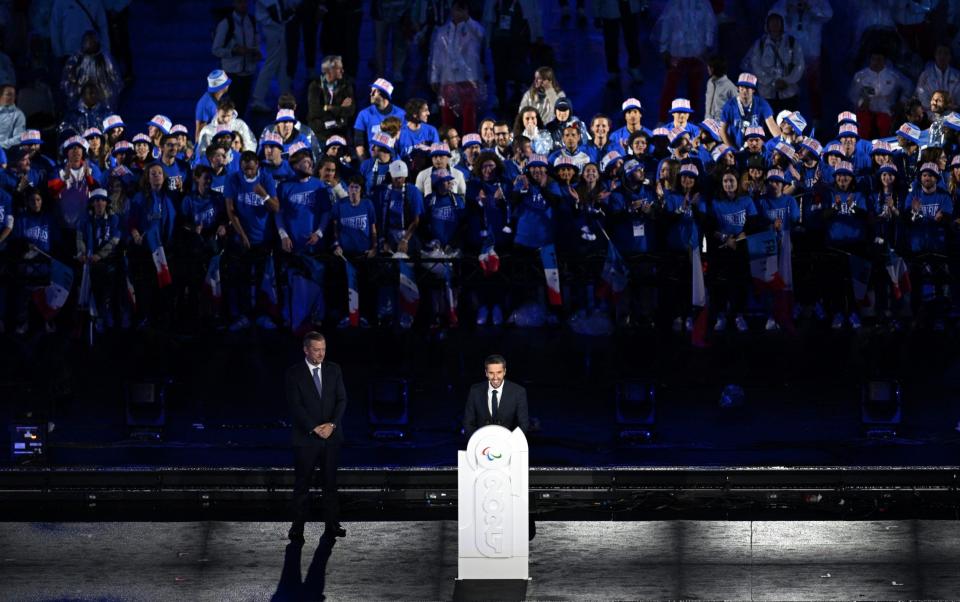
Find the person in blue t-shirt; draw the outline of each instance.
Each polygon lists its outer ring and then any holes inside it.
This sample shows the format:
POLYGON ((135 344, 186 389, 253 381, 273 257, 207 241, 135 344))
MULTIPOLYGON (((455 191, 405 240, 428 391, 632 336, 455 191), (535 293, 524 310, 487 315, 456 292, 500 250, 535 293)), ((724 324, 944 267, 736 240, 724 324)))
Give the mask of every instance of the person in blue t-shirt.
POLYGON ((389 166, 393 160, 394 154, 392 145, 389 136, 382 134, 376 134, 372 139, 370 144, 371 156, 360 163, 359 174, 365 179, 364 188, 373 199, 379 194, 380 190, 390 184, 389 166))
MULTIPOLYGON (((778 271, 784 281, 784 286, 792 286, 792 229, 799 223, 800 213, 796 199, 792 195, 784 194, 787 178, 784 172, 778 169, 770 169, 766 175, 767 192, 756 202, 761 222, 768 228, 777 233, 778 251, 778 271)), ((768 289, 763 296, 768 314, 765 330, 770 331, 779 329, 782 324, 778 323, 773 311, 773 298, 768 289)))
POLYGON ((619 252, 625 257, 651 252, 655 250, 655 222, 660 206, 652 192, 645 184, 646 177, 644 166, 634 158, 624 163, 622 178, 610 192, 607 203, 608 207, 607 224, 609 233, 619 252))
MULTIPOLYGON (((13 313, 14 320, 18 325, 15 331, 18 335, 26 334, 29 328, 29 311, 31 294, 36 287, 49 285, 50 281, 51 254, 59 247, 60 235, 59 221, 53 212, 45 209, 43 197, 39 189, 27 188, 22 193, 25 206, 16 216, 13 222, 13 230, 8 236, 8 251, 14 272, 13 285, 14 298, 13 313)), ((55 326, 53 321, 45 321, 46 332, 55 332, 55 326)))
MULTIPOLYGON (((363 178, 359 176, 353 176, 347 182, 347 197, 337 200, 332 212, 334 227, 333 254, 339 257, 346 257, 357 270, 360 302, 361 324, 369 322, 376 297, 373 279, 374 266, 364 260, 376 258, 378 237, 376 212, 372 201, 364 195, 363 178)), ((335 272, 333 291, 347 291, 345 269, 340 261, 335 261, 331 265, 335 272)), ((347 295, 340 293, 341 315, 345 316, 341 324, 345 326, 349 321, 347 306, 347 295)))
POLYGON ((945 278, 946 273, 945 260, 938 257, 946 254, 946 233, 953 222, 954 207, 950 195, 941 185, 941 173, 937 163, 929 162, 921 165, 919 171, 919 183, 906 196, 902 211, 905 227, 904 249, 910 264, 910 271, 914 287, 919 292, 911 297, 914 313, 921 319, 932 318, 934 329, 942 331, 944 315, 946 309, 945 278), (922 315, 924 295, 918 293, 926 286, 933 287, 935 294, 933 302, 928 305, 929 316, 922 315))
POLYGON ((411 98, 405 105, 405 120, 399 135, 397 146, 399 156, 405 158, 415 146, 422 145, 430 146, 441 143, 437 129, 428 123, 430 114, 428 102, 421 98, 411 98))
POLYGON ((283 143, 280 135, 276 133, 271 133, 267 132, 262 138, 260 142, 260 151, 262 158, 260 169, 270 175, 277 186, 286 181, 295 177, 294 171, 283 157, 283 143))
POLYGON ((863 194, 856 190, 854 184, 854 168, 849 162, 841 160, 833 170, 835 185, 828 192, 823 212, 826 228, 828 246, 839 251, 834 258, 831 272, 827 273, 825 297, 828 302, 828 311, 835 313, 831 326, 835 330, 843 327, 845 318, 852 328, 857 330, 861 324, 856 308, 862 300, 854 299, 846 278, 850 275, 850 255, 865 256, 867 206, 863 194))
MULTIPOLYGON (((234 332, 250 327, 250 318, 256 313, 249 291, 252 286, 260 286, 267 261, 273 261, 271 244, 276 240, 276 231, 273 217, 280 209, 274 180, 266 171, 260 168, 260 161, 255 152, 245 151, 241 156, 241 170, 228 176, 224 194, 227 217, 234 233, 226 255, 225 286, 229 310, 234 320, 230 328, 234 332)), ((275 323, 266 315, 261 315, 256 321, 259 327, 269 330, 275 328, 275 323)))
POLYGON ((463 196, 453 193, 452 188, 453 177, 448 170, 438 169, 431 174, 431 192, 424 201, 425 209, 425 221, 426 235, 431 243, 436 242, 435 246, 444 250, 447 254, 461 250, 462 229, 464 224, 465 204, 463 196))
POLYGON ((726 101, 721 110, 721 133, 724 143, 736 149, 742 148, 744 141, 744 134, 748 128, 767 126, 771 136, 780 136, 780 131, 774 118, 773 112, 768 102, 757 93, 757 78, 751 73, 740 73, 737 84, 738 94, 726 101))
POLYGON ((358 157, 365 157, 367 148, 374 135, 380 133, 380 124, 388 117, 393 116, 399 118, 402 122, 405 116, 405 111, 394 105, 391 100, 394 87, 389 81, 379 78, 371 84, 369 97, 371 105, 358 112, 354 127, 354 142, 358 157))
POLYGON ((278 195, 280 202, 280 211, 278 215, 278 230, 281 241, 281 248, 287 253, 303 253, 316 254, 322 241, 329 240, 328 226, 330 221, 333 200, 331 190, 323 181, 312 175, 314 166, 311 151, 304 146, 289 158, 297 177, 280 184, 278 195))
POLYGON ((127 227, 133 244, 129 249, 131 269, 137 297, 137 311, 141 326, 152 324, 159 327, 157 321, 168 317, 169 295, 159 287, 157 267, 148 241, 153 235, 168 254, 175 228, 176 208, 173 195, 177 192, 172 187, 161 162, 157 161, 147 166, 141 179, 140 188, 131 201, 127 227))
POLYGON ((734 314, 737 331, 744 332, 749 328, 743 315, 750 283, 749 258, 745 239, 749 229, 757 219, 758 213, 754 201, 742 192, 736 172, 729 171, 722 174, 720 194, 711 202, 711 209, 708 214, 710 250, 709 262, 710 304, 718 316, 713 329, 719 332, 726 328, 727 312, 734 314))
POLYGON ((381 237, 382 250, 387 253, 398 252, 413 256, 419 255, 420 242, 416 232, 424 211, 422 195, 415 185, 407 183, 408 169, 404 162, 397 160, 390 164, 389 169, 391 183, 377 194, 375 201, 378 217, 378 227, 381 237))
POLYGON ((89 265, 91 292, 91 301, 96 309, 94 323, 97 331, 101 332, 106 328, 112 328, 114 321, 115 301, 118 297, 116 274, 119 266, 119 255, 118 248, 121 236, 118 217, 109 210, 109 198, 106 189, 95 189, 90 196, 90 210, 77 232, 76 255, 80 263, 89 265))

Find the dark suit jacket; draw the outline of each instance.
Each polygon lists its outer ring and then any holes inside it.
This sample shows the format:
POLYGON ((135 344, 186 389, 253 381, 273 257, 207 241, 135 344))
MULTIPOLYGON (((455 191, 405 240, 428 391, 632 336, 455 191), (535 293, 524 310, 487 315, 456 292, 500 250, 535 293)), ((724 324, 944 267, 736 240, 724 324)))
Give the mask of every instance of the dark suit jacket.
POLYGON ((293 423, 292 441, 294 446, 308 446, 342 442, 342 420, 347 402, 346 394, 340 367, 336 364, 324 361, 321 365, 322 396, 318 393, 311 373, 303 359, 287 369, 285 376, 285 392, 293 423), (332 434, 326 441, 313 432, 314 427, 329 422, 337 425, 332 434))
POLYGON ((308 122, 320 141, 323 142, 332 135, 340 135, 345 137, 349 144, 352 134, 353 122, 357 109, 357 99, 354 93, 354 83, 352 79, 344 77, 335 91, 330 110, 323 109, 327 105, 326 90, 322 83, 323 79, 319 78, 310 83, 308 90, 308 122), (340 105, 347 98, 353 98, 353 102, 350 106, 344 107, 340 105), (328 122, 332 122, 328 128, 328 122))
POLYGON ((474 384, 469 391, 464 413, 463 424, 465 433, 468 438, 478 429, 484 426, 496 424, 511 430, 519 426, 526 435, 529 426, 527 397, 525 388, 506 379, 502 389, 502 395, 498 402, 498 415, 496 419, 491 418, 487 400, 488 382, 474 384))

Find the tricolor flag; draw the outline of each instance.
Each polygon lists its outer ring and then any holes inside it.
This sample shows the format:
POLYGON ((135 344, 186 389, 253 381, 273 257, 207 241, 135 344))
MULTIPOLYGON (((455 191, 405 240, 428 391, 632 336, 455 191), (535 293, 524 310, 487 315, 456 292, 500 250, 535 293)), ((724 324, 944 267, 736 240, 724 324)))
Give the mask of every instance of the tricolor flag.
POLYGON ((45 320, 52 320, 67 302, 74 279, 74 272, 70 267, 56 260, 51 258, 50 273, 50 284, 33 292, 33 299, 39 311, 45 320))
POLYGON ((448 322, 451 327, 456 327, 458 324, 457 301, 452 284, 452 274, 453 270, 452 266, 448 263, 444 265, 444 292, 447 303, 448 315, 448 322))
POLYGON ((900 300, 906 294, 910 294, 912 287, 908 268, 905 261, 895 253, 891 251, 887 260, 886 271, 892 283, 892 293, 895 300, 900 300))
POLYGON ((628 281, 628 272, 622 257, 612 242, 608 240, 608 252, 601 273, 602 283, 598 294, 603 297, 609 297, 614 303, 618 303, 623 293, 626 289, 628 281))
POLYGON ((699 243, 695 242, 690 248, 691 274, 692 306, 697 313, 693 321, 693 328, 691 332, 691 345, 702 348, 708 346, 707 336, 709 323, 708 297, 704 279, 704 273, 706 269, 702 261, 699 243))
POLYGON ((131 273, 128 259, 125 253, 123 259, 126 294, 131 307, 132 311, 136 312, 137 306, 136 292, 131 279, 131 273))
POLYGON ((262 278, 258 290, 258 299, 260 303, 269 314, 275 317, 279 315, 280 307, 277 288, 275 267, 272 252, 265 260, 262 278))
POLYGON ((776 231, 768 230, 763 232, 746 236, 746 240, 749 258, 751 275, 758 290, 766 289, 776 291, 784 289, 786 285, 781 276, 779 269, 778 251, 779 247, 776 231))
POLYGON ((344 258, 346 271, 348 300, 349 323, 353 327, 359 326, 359 293, 358 280, 356 271, 354 267, 349 261, 344 258))
POLYGON ((546 281, 548 301, 550 305, 558 306, 562 304, 559 274, 555 247, 552 243, 541 248, 540 250, 546 281))
POLYGON ((203 284, 205 293, 215 306, 219 304, 222 298, 222 288, 220 266, 222 254, 216 254, 210 259, 203 284))
POLYGON ((873 306, 871 295, 869 289, 870 278, 872 269, 872 263, 851 253, 849 259, 852 286, 855 302, 865 308, 873 306))
POLYGON ((303 254, 296 256, 299 264, 296 270, 288 270, 289 294, 289 322, 298 336, 304 334, 311 329, 314 322, 321 321, 325 313, 323 287, 325 272, 325 265, 313 257, 303 254))
POLYGON ((482 252, 479 257, 479 261, 485 277, 488 277, 499 271, 500 264, 500 260, 492 244, 488 245, 485 245, 482 252))
POLYGON ((406 261, 398 259, 399 273, 399 300, 400 310, 412 319, 415 318, 418 309, 420 298, 420 294, 418 286, 416 282, 413 267, 406 261))
POLYGON ((147 231, 146 240, 157 272, 158 286, 162 288, 173 283, 164 249, 159 237, 159 232, 155 229, 151 229, 147 231))

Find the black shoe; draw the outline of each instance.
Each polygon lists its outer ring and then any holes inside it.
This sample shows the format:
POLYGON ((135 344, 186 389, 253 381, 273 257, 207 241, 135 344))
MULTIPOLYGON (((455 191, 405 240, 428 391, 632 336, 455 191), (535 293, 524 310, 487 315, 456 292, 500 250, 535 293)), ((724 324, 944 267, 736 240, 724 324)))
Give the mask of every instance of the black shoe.
POLYGON ((532 541, 536 536, 536 523, 534 519, 530 519, 528 525, 528 541, 532 541))
POLYGON ((346 538, 346 532, 344 528, 338 523, 331 523, 326 525, 324 533, 324 536, 329 536, 342 538, 346 538))
POLYGON ((295 521, 288 532, 288 538, 291 542, 301 544, 305 543, 304 534, 304 523, 301 521, 295 521))

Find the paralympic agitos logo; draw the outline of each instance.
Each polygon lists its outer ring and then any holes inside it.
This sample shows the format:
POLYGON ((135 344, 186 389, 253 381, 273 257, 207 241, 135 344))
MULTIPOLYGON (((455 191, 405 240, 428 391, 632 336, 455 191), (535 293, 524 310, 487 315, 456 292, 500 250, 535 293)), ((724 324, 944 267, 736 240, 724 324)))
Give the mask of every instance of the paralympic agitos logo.
POLYGON ((491 462, 502 457, 502 454, 493 452, 491 446, 486 446, 481 452, 482 455, 486 456, 487 460, 491 462))

